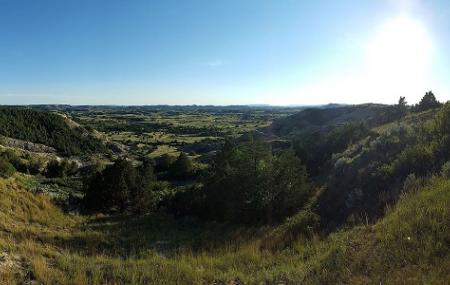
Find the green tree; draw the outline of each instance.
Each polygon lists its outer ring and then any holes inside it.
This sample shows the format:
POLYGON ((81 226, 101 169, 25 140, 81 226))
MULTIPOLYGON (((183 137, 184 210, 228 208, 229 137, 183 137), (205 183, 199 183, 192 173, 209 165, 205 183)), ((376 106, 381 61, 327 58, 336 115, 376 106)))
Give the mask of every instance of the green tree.
POLYGON ((426 92, 426 93, 419 103, 417 107, 417 111, 425 111, 431 109, 437 108, 441 106, 441 103, 437 101, 436 97, 435 96, 432 91, 428 91, 430 92, 426 92))
POLYGON ((156 169, 154 169, 158 172, 168 171, 176 159, 175 157, 169 154, 163 154, 156 162, 156 169))
POLYGON ((121 213, 128 211, 140 214, 153 211, 156 205, 157 197, 154 190, 157 186, 156 176, 153 173, 153 165, 144 163, 140 168, 136 169, 131 162, 125 159, 119 159, 113 164, 107 167, 101 172, 96 173, 86 184, 86 194, 84 198, 84 204, 87 210, 94 212, 98 211, 105 212, 117 212, 121 213))
POLYGON ((50 178, 63 177, 65 176, 65 172, 64 165, 58 161, 58 160, 54 159, 49 162, 48 162, 45 175, 50 178))
POLYGON ((406 115, 408 109, 407 104, 406 98, 401 96, 400 97, 397 106, 396 105, 397 109, 398 115, 400 118, 406 115))
POLYGON ((170 175, 175 179, 179 179, 181 180, 189 178, 194 174, 194 168, 192 162, 188 156, 183 152, 182 151, 176 160, 171 166, 169 172, 170 170, 170 175))
POLYGON ((269 145, 251 140, 236 146, 228 145, 219 153, 209 176, 206 181, 206 199, 211 217, 216 219, 247 223, 264 222, 270 223, 274 221, 278 221, 300 209, 306 200, 309 188, 306 182, 306 170, 302 163, 295 155, 294 151, 290 150, 277 157, 272 155, 269 145))
POLYGON ((297 158, 293 149, 289 149, 276 158, 274 162, 271 184, 271 189, 268 196, 268 204, 266 210, 268 221, 279 220, 287 216, 290 216, 299 211, 306 201, 310 192, 310 188, 307 182, 307 176, 306 169, 299 158, 297 158))

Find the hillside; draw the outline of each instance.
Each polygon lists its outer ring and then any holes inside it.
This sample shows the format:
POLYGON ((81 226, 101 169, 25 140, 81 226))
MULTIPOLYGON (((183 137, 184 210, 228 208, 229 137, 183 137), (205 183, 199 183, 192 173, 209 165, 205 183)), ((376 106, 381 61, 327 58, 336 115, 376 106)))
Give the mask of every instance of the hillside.
MULTIPOLYGON (((261 238, 251 238, 252 234, 234 230, 234 237, 241 236, 241 242, 207 249, 206 241, 225 229, 209 229, 209 234, 203 229, 182 226, 182 222, 171 221, 166 218, 149 221, 150 217, 125 223, 115 219, 98 219, 89 221, 85 218, 63 214, 43 195, 35 195, 26 191, 26 179, 18 177, 11 180, 0 180, 0 257, 0 282, 10 284, 37 281, 44 284, 228 284, 294 283, 317 284, 448 284, 450 260, 450 209, 450 180, 443 178, 435 178, 422 188, 403 196, 398 205, 376 224, 368 226, 360 226, 333 234, 324 238, 317 237, 307 240, 299 238, 292 243, 289 250, 265 250, 261 238), (185 244, 193 238, 206 247, 196 251, 185 250, 177 251, 162 247, 162 240, 168 245, 177 241, 185 244), (164 231, 156 230, 162 226, 168 229, 164 231), (199 230, 204 232, 201 237, 196 234, 199 230), (167 230, 177 225, 178 230, 167 230)), ((266 230, 260 234, 269 235, 271 230, 266 230)))
POLYGON ((100 141, 86 133, 84 129, 78 126, 71 126, 64 117, 54 113, 33 110, 28 108, 16 107, 0 107, 0 135, 11 138, 44 145, 55 148, 56 150, 65 155, 74 155, 98 152, 106 150, 100 141))
POLYGON ((384 105, 370 104, 359 105, 339 106, 331 108, 311 108, 283 118, 276 120, 268 130, 279 136, 292 138, 298 136, 315 132, 325 132, 336 126, 342 125, 351 122, 365 122, 369 125, 372 126, 383 123, 380 118, 386 111, 388 106, 384 105))
POLYGON ((402 109, 397 106, 348 106, 296 114, 278 120, 298 118, 307 123, 306 132, 297 131, 280 134, 288 145, 279 148, 250 136, 244 141, 227 139, 210 163, 198 168, 183 152, 177 157, 163 156, 160 161, 134 154, 132 160, 125 157, 110 161, 107 156, 98 162, 94 156, 91 165, 80 168, 68 159, 50 161, 43 169, 38 158, 12 148, 2 149, 0 155, 0 221, 0 283, 20 284, 447 284, 450 277, 450 153, 448 146, 450 139, 450 104, 424 110, 402 109), (376 119, 362 112, 375 109, 376 119))

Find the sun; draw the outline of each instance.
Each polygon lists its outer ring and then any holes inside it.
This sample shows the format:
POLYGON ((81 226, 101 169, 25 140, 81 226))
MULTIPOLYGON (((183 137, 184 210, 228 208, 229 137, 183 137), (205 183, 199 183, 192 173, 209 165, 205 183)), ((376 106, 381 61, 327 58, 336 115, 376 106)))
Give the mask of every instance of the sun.
POLYGON ((433 55, 436 48, 433 44, 433 39, 424 22, 416 18, 402 14, 382 22, 372 31, 365 35, 353 57, 348 58, 349 62, 357 64, 346 66, 342 66, 337 71, 326 73, 320 78, 307 82, 303 85, 285 90, 282 97, 276 91, 268 95, 270 101, 280 105, 300 99, 306 104, 318 104, 325 102, 353 103, 357 104, 371 102, 395 104, 401 96, 405 96, 410 103, 418 102, 425 92, 434 88, 432 84, 433 80, 433 55))
POLYGON ((375 34, 373 38, 368 43, 366 51, 367 66, 371 76, 386 84, 404 85, 413 80, 419 80, 426 76, 431 63, 433 50, 431 38, 423 24, 419 21, 407 16, 400 16, 384 23, 375 34))

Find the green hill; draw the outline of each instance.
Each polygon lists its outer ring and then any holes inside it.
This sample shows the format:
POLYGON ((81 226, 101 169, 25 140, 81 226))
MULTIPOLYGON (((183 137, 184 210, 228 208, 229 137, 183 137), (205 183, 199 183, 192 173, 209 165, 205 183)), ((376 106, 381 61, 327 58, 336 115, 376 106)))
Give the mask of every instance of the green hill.
POLYGON ((390 106, 373 104, 364 104, 362 105, 357 105, 341 106, 330 108, 314 108, 306 109, 296 114, 292 115, 276 120, 270 128, 270 130, 279 136, 293 138, 303 135, 318 132, 325 132, 337 126, 352 122, 364 122, 371 126, 372 126, 384 123, 383 118, 390 106))
POLYGON ((68 155, 75 155, 103 151, 106 149, 101 142, 90 135, 81 127, 69 126, 65 118, 57 114, 48 112, 40 111, 19 107, 0 107, 0 135, 30 142, 46 145, 54 148, 63 154, 68 155))

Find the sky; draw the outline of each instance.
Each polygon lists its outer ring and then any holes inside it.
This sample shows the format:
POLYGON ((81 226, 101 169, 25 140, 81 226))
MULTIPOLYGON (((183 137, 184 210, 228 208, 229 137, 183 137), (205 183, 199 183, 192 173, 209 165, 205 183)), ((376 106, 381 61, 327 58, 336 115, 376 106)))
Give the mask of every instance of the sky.
POLYGON ((409 103, 417 103, 426 91, 432 90, 440 101, 450 100, 450 0, 343 0, 339 1, 317 0, 78 0, 0 0, 0 104, 104 104, 127 105, 167 104, 178 105, 232 105, 243 104, 308 105, 334 103, 394 103, 403 95, 409 103))

